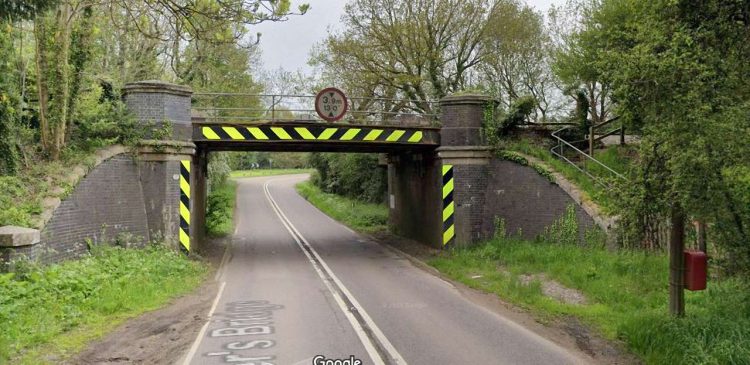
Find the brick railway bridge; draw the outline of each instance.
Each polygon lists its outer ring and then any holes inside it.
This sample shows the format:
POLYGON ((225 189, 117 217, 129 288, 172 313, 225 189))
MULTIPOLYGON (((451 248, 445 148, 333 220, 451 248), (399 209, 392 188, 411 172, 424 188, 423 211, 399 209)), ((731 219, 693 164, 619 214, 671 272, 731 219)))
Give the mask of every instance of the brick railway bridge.
POLYGON ((74 190, 63 200, 49 200, 36 228, 0 226, 0 267, 19 256, 45 263, 76 257, 88 252, 86 242, 145 242, 157 240, 179 243, 188 250, 199 249, 204 242, 207 196, 208 157, 214 151, 311 151, 380 153, 382 166, 388 165, 389 228, 395 233, 435 247, 468 244, 494 236, 497 217, 504 219, 506 230, 531 238, 542 233, 574 204, 579 223, 586 228, 596 224, 607 230, 608 221, 597 218, 559 175, 551 179, 530 166, 533 162, 520 163, 494 157, 484 140, 482 130, 485 108, 493 100, 483 95, 450 96, 433 104, 377 99, 353 99, 346 121, 333 123, 323 122, 310 112, 311 96, 266 96, 231 94, 198 94, 185 87, 157 81, 144 81, 125 85, 123 99, 147 136, 134 150, 114 145, 98 152, 95 165, 88 170, 80 167, 71 172, 79 179, 74 190))
POLYGON ((432 106, 422 108, 423 113, 393 112, 393 101, 376 111, 361 107, 377 99, 352 101, 349 121, 332 123, 314 119, 308 109, 299 109, 304 102, 297 101, 280 108, 282 98, 313 98, 309 96, 270 96, 271 103, 260 103, 257 96, 234 94, 195 94, 187 87, 155 81, 144 81, 126 85, 122 96, 129 109, 146 128, 162 131, 161 140, 145 140, 138 151, 141 182, 155 186, 149 193, 147 213, 152 231, 160 230, 168 237, 177 238, 186 249, 195 249, 205 242, 204 231, 206 215, 208 154, 215 151, 305 151, 381 153, 388 172, 389 227, 394 233, 437 247, 453 244, 469 244, 487 237, 496 214, 486 210, 488 199, 495 199, 487 193, 491 172, 505 169, 495 162, 483 137, 482 124, 485 107, 494 101, 483 95, 448 96, 432 106), (159 128, 165 122, 169 122, 171 128, 159 128), (440 113, 429 114, 439 107, 440 113), (235 99, 244 97, 244 102, 235 99))

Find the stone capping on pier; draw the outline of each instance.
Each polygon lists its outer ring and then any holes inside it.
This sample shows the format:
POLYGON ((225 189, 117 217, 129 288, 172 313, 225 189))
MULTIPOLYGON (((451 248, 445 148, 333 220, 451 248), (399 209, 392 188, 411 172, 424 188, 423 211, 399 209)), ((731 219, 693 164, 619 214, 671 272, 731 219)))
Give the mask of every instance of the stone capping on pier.
POLYGON ((40 231, 36 229, 14 226, 4 226, 0 228, 0 248, 27 246, 39 243, 41 239, 40 231))
POLYGON ((175 84, 159 80, 148 80, 130 83, 127 83, 123 88, 123 94, 142 93, 149 93, 170 94, 180 96, 191 97, 193 93, 192 89, 187 86, 175 84))

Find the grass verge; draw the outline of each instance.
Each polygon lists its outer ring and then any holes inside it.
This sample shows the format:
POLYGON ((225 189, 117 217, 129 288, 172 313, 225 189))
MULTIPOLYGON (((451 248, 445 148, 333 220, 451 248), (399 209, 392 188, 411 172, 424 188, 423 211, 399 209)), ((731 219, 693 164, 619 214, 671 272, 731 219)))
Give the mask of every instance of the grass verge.
POLYGON ((381 231, 387 229, 388 213, 388 208, 384 205, 378 204, 366 203, 332 194, 323 192, 317 187, 308 181, 295 185, 298 193, 323 212, 336 220, 345 224, 356 231, 369 232, 381 231))
POLYGON ((256 177, 269 176, 284 175, 293 174, 312 173, 315 169, 259 169, 255 170, 246 170, 232 171, 229 176, 235 178, 248 177, 256 177))
POLYGON ((209 193, 207 201, 206 224, 206 232, 209 237, 223 237, 232 234, 234 225, 234 211, 236 200, 236 182, 228 179, 221 185, 213 188, 209 193))
POLYGON ((55 363, 82 350, 87 343, 110 331, 126 319, 163 306, 172 298, 190 292, 202 282, 209 270, 206 264, 188 259, 174 250, 159 246, 149 246, 143 249, 125 249, 107 246, 95 246, 91 255, 82 259, 43 267, 20 263, 17 272, 0 275, 0 335, 0 363, 29 364, 55 363))
POLYGON ((471 287, 494 293, 513 304, 530 310, 544 320, 573 316, 600 332, 605 338, 621 340, 648 364, 750 364, 750 285, 738 279, 710 282, 707 291, 686 293, 686 318, 673 318, 667 314, 668 261, 665 255, 630 251, 610 252, 602 248, 532 242, 505 238, 497 238, 485 244, 471 248, 454 249, 430 261, 431 265, 450 277, 471 287), (546 277, 583 293, 589 302, 582 305, 566 304, 543 295, 539 281, 523 286, 518 275, 544 273, 546 277))

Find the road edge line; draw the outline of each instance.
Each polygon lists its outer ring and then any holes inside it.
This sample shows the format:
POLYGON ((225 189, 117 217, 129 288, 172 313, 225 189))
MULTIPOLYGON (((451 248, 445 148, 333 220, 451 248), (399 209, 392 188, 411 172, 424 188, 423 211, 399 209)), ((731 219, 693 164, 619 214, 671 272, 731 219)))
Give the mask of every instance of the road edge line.
POLYGON ((182 364, 185 365, 190 365, 195 354, 207 330, 219 301, 222 294, 225 288, 226 282, 221 282, 219 289, 208 314, 207 320, 202 327, 193 343, 182 364))

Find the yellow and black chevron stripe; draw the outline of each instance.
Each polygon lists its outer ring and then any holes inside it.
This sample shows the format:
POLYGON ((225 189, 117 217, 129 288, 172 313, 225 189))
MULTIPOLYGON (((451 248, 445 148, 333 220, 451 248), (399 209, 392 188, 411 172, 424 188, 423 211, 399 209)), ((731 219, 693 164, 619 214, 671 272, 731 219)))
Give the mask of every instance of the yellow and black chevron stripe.
POLYGON ((186 252, 190 252, 190 231, 189 227, 190 223, 190 172, 191 160, 182 160, 180 163, 180 206, 179 210, 180 214, 179 239, 181 246, 186 252))
POLYGON ((259 141, 336 141, 398 143, 420 143, 423 139, 423 132, 418 130, 412 130, 392 128, 350 127, 344 126, 338 127, 320 126, 201 126, 201 134, 208 140, 236 140, 259 141))
POLYGON ((454 185, 453 170, 453 165, 443 165, 442 170, 442 187, 443 209, 442 220, 443 218, 443 246, 447 245, 452 242, 455 236, 454 214, 455 208, 453 198, 454 185))

